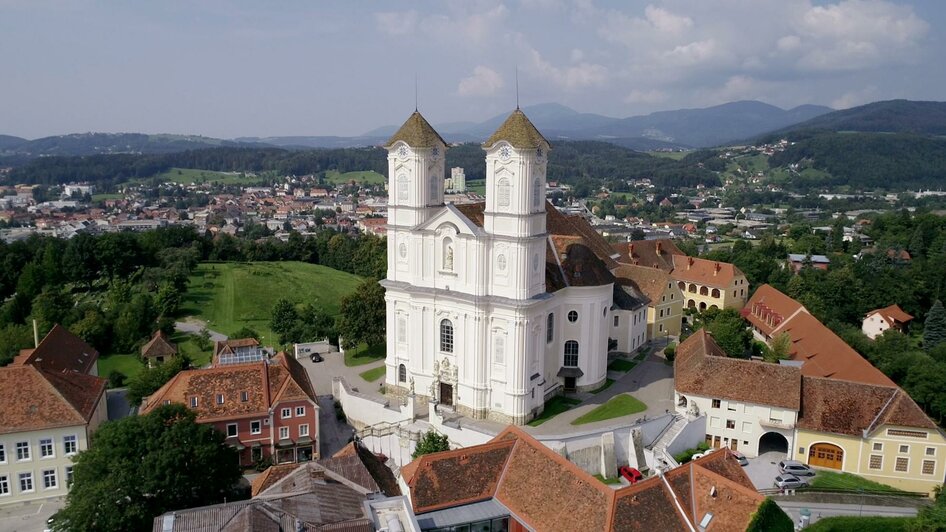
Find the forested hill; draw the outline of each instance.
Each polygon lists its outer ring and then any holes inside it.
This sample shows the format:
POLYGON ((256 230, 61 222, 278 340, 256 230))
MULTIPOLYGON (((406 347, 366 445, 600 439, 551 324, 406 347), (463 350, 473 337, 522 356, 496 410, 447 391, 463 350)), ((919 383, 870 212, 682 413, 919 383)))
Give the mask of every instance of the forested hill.
POLYGON ((244 143, 194 135, 174 135, 166 134, 154 135, 135 133, 82 133, 53 136, 30 140, 0 134, 0 156, 15 156, 25 158, 51 156, 65 156, 99 154, 142 153, 164 153, 179 152, 191 149, 231 146, 263 147, 265 144, 244 143))
POLYGON ((763 139, 768 140, 786 137, 790 139, 809 134, 814 131, 894 133, 909 133, 921 135, 946 135, 946 102, 895 100, 872 103, 844 110, 831 112, 765 135, 763 139))
MULTIPOLYGON (((382 148, 362 148, 299 150, 232 148, 218 148, 169 154, 134 155, 130 154, 100 155, 81 157, 46 157, 33 160, 13 170, 6 179, 7 184, 30 183, 53 185, 79 181, 93 182, 107 187, 136 178, 147 178, 175 167, 219 171, 274 172, 279 175, 303 175, 335 170, 342 171, 371 170, 387 174, 387 154, 382 148)), ((604 142, 579 141, 575 142, 556 142, 549 155, 548 176, 550 180, 559 180, 575 185, 583 183, 591 186, 603 183, 622 183, 628 179, 651 178, 660 185, 675 186, 692 186, 700 183, 714 185, 719 183, 717 175, 711 170, 714 163, 722 169, 723 163, 710 152, 695 152, 680 160, 652 156, 604 142)), ((448 168, 458 166, 465 168, 468 180, 483 179, 485 174, 484 152, 477 142, 453 147, 447 151, 446 162, 448 168)))

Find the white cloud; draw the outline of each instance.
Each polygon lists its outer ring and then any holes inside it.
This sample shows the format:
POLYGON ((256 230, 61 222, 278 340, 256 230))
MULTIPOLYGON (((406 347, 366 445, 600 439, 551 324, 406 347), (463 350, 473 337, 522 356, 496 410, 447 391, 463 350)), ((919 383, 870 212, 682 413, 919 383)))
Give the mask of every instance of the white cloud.
POLYGON ((877 89, 875 86, 871 85, 862 89, 848 92, 831 102, 830 106, 835 109, 846 109, 871 102, 876 99, 877 89))
POLYGON ((801 45, 801 39, 796 35, 787 35, 777 40, 777 50, 784 52, 791 52, 798 49, 801 45))
POLYGON ((475 67, 472 75, 460 80, 457 91, 458 95, 463 96, 489 96, 494 94, 504 86, 504 82, 499 73, 485 66, 480 65, 475 67))
POLYGON ((608 79, 608 69, 602 65, 585 62, 579 62, 573 66, 563 67, 558 67, 543 58, 541 54, 533 48, 529 52, 530 63, 528 69, 535 74, 567 90, 572 90, 604 85, 608 79))
POLYGON ((708 40, 697 41, 678 46, 665 53, 664 57, 678 65, 685 66, 697 64, 711 59, 718 54, 718 47, 715 39, 706 39, 708 40))
POLYGON ((645 9, 645 17, 648 23, 652 25, 655 30, 662 32, 675 33, 680 33, 692 27, 694 22, 689 17, 676 15, 664 9, 648 5, 645 9))
POLYGON ((401 36, 410 35, 416 32, 419 15, 417 11, 412 10, 403 12, 379 12, 374 14, 374 16, 377 28, 384 33, 394 36, 401 36))
POLYGON ((638 104, 654 104, 663 102, 667 99, 667 95, 663 92, 655 89, 649 90, 640 90, 634 89, 624 99, 625 103, 638 104))

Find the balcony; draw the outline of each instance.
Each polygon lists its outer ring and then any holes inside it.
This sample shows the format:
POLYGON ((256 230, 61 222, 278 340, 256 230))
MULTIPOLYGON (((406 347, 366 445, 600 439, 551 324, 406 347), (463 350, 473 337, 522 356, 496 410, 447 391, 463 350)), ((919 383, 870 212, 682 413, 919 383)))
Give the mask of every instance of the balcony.
POLYGON ((769 418, 771 419, 760 419, 759 422, 761 426, 769 428, 792 430, 795 428, 795 424, 783 421, 784 420, 769 418))

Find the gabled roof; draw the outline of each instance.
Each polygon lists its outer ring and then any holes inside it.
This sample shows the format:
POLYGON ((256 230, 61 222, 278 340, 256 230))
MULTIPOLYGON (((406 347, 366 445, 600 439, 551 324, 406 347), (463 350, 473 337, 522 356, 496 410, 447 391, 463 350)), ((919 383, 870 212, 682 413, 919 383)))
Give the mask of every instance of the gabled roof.
POLYGON ((236 364, 181 371, 142 403, 140 414, 146 414, 164 402, 184 404, 196 412, 198 421, 209 421, 238 418, 267 412, 272 407, 282 401, 309 400, 316 403, 316 395, 306 372, 294 358, 280 352, 270 360, 241 364, 236 364), (217 394, 225 396, 223 404, 217 404, 217 394), (197 398, 197 408, 191 407, 191 398, 197 398), (241 392, 247 392, 247 401, 242 401, 241 392))
POLYGON ((681 255, 672 255, 673 269, 671 274, 674 279, 713 287, 724 288, 729 287, 736 277, 745 277, 739 268, 730 263, 709 260, 700 258, 681 255))
POLYGON ((785 408, 797 411, 800 407, 801 371, 796 367, 728 357, 705 329, 699 329, 678 346, 674 363, 674 388, 678 393, 733 400, 749 403, 785 408))
POLYGON ((743 317, 767 336, 771 336, 774 330, 778 328, 783 322, 799 312, 809 312, 802 304, 786 295, 770 285, 764 284, 757 288, 741 312, 743 317))
POLYGON ((162 330, 157 330, 154 334, 151 340, 141 348, 141 355, 144 357, 167 357, 177 355, 177 346, 169 340, 162 330))
POLYGON ((640 241, 622 242, 612 244, 613 249, 622 255, 617 259, 619 263, 650 267, 655 267, 669 273, 674 269, 673 256, 678 255, 686 256, 675 244, 671 239, 657 239, 640 241))
POLYGON ((0 423, 0 434, 30 431, 87 424, 91 419, 105 391, 107 380, 73 371, 55 373, 42 370, 32 365, 11 365, 0 369, 0 423))
POLYGON ((384 145, 388 149, 397 142, 402 141, 412 148, 429 148, 439 145, 446 145, 447 144, 424 117, 416 110, 415 110, 397 131, 384 145))
POLYGON ((22 351, 13 363, 33 365, 50 372, 73 371, 88 374, 99 357, 99 353, 80 338, 56 323, 35 349, 22 351))
POLYGON ((225 353, 229 354, 234 352, 236 348, 255 347, 260 345, 258 340, 254 338, 243 338, 241 339, 228 339, 220 341, 215 341, 214 348, 214 358, 221 354, 225 353))
POLYGON ((633 485, 616 490, 611 489, 517 427, 510 426, 486 444, 423 456, 401 469, 410 490, 415 512, 419 514, 444 508, 469 504, 493 498, 507 508, 514 519, 534 530, 593 530, 692 531, 707 512, 713 512, 716 523, 708 530, 744 530, 763 497, 755 489, 729 450, 720 450, 667 473, 666 478, 652 477, 633 485), (470 487, 457 487, 452 484, 469 480, 470 487))
POLYGON ((914 317, 901 309, 896 303, 887 307, 873 310, 867 313, 867 317, 877 314, 887 322, 891 327, 897 324, 904 324, 914 319, 914 317))
POLYGON ((802 429, 858 436, 864 436, 885 425, 932 430, 938 430, 936 426, 915 402, 901 389, 897 387, 805 376, 802 381, 801 411, 798 420, 798 427, 802 429))
POLYGON ((501 141, 506 141, 515 148, 520 149, 533 149, 541 147, 548 148, 549 143, 535 127, 521 110, 517 108, 507 118, 503 123, 483 144, 484 148, 489 148, 501 141))
POLYGON ((649 299, 651 305, 658 305, 661 301, 661 297, 665 292, 665 290, 673 290, 675 286, 670 286, 672 280, 669 274, 657 268, 622 264, 613 270, 613 275, 617 278, 617 282, 623 285, 632 283, 635 287, 649 299))

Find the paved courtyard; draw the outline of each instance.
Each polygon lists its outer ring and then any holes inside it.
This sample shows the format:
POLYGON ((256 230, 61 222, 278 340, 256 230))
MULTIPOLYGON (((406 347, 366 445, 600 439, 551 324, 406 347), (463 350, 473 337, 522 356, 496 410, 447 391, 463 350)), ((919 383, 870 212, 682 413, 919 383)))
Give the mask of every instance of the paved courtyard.
POLYGON ((66 505, 63 499, 58 498, 39 502, 33 502, 0 507, 0 531, 7 532, 42 532, 46 527, 46 520, 66 505))
POLYGON ((785 459, 785 453, 777 452, 770 452, 762 454, 755 458, 748 458, 749 464, 743 468, 757 489, 770 489, 774 488, 774 479, 779 474, 777 466, 778 462, 785 459))

